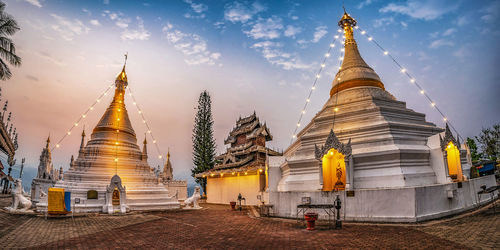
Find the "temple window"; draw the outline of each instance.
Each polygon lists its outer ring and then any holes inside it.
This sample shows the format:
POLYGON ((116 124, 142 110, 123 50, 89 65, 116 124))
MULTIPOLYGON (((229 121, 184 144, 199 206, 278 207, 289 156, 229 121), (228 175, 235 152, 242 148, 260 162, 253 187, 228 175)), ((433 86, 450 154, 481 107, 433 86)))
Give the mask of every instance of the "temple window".
POLYGON ((87 193, 87 199, 98 199, 98 192, 95 190, 89 190, 87 193))
POLYGON ((322 190, 324 191, 341 190, 345 190, 346 180, 346 172, 345 159, 344 155, 337 151, 336 149, 332 148, 323 156, 322 160, 323 182, 323 186, 322 190))
POLYGON ((453 179, 451 180, 456 180, 461 181, 462 179, 462 171, 460 159, 460 152, 458 148, 452 143, 454 142, 449 142, 445 150, 446 150, 447 155, 446 157, 448 170, 449 172, 449 176, 453 179))

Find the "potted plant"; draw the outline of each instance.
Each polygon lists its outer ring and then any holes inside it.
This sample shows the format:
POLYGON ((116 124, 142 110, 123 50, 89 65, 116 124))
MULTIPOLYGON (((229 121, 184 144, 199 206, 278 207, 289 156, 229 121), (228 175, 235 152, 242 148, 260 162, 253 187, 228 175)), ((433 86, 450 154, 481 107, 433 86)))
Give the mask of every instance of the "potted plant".
POLYGON ((231 208, 233 211, 236 210, 236 202, 235 201, 231 201, 230 204, 231 208))
POLYGON ((314 230, 315 228, 315 222, 318 218, 318 213, 313 212, 309 212, 305 214, 304 215, 305 219, 307 222, 307 230, 314 230))

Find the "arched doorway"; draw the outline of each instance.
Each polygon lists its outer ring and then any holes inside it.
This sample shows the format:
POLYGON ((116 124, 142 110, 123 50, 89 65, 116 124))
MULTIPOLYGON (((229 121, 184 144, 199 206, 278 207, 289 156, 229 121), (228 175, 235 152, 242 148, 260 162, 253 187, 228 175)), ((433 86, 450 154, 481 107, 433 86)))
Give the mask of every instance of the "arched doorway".
POLYGON ((112 205, 120 205, 120 193, 118 189, 116 187, 113 191, 112 196, 112 205))
POLYGON ((346 175, 345 156, 332 147, 322 158, 323 182, 323 186, 322 190, 324 191, 341 190, 345 190, 346 184, 346 175))
POLYGON ((457 146, 452 143, 454 142, 449 142, 445 150, 446 150, 446 159, 448 170, 449 175, 452 180, 461 181, 462 179, 462 171, 460 157, 460 152, 457 146))

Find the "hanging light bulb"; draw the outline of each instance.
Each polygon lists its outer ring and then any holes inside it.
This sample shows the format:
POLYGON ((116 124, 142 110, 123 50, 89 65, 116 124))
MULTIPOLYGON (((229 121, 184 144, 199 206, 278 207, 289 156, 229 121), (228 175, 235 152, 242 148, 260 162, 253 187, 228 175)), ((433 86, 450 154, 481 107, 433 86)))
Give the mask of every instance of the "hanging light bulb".
POLYGON ((69 135, 72 133, 69 131, 66 133, 69 135))
POLYGON ((305 114, 307 112, 304 110, 302 110, 302 114, 305 114))
POLYGON ((158 158, 161 159, 162 159, 162 155, 159 155, 158 158))
POLYGON ((368 40, 371 41, 374 39, 371 37, 369 37, 368 40))
POLYGON ((424 90, 421 90, 420 93, 423 94, 425 93, 424 90))
POLYGON ((310 102, 310 101, 309 97, 307 100, 306 98, 306 102, 310 102))
POLYGON ((84 118, 86 118, 86 115, 84 114, 81 116, 84 118))
POLYGON ((361 31, 361 34, 364 35, 366 34, 366 31, 362 30, 364 31, 361 31))
POLYGON ((331 42, 330 47, 334 48, 332 47, 335 47, 335 45, 336 44, 332 43, 331 42))
POLYGON ((325 54, 326 57, 330 57, 330 54, 328 53, 325 54))
POLYGON ((321 66, 323 69, 326 65, 325 64, 321 64, 321 66))
POLYGON ((335 107, 334 110, 336 112, 338 112, 339 108, 338 110, 338 107, 335 107))
POLYGON ((340 37, 337 35, 335 35, 334 38, 337 39, 340 37))
POLYGON ((404 68, 400 70, 402 71, 400 72, 405 73, 406 71, 406 69, 404 68))
POLYGON ((388 55, 389 52, 387 51, 382 52, 385 54, 383 55, 388 55))
POLYGON ((56 147, 59 148, 61 146, 58 144, 56 144, 56 147))
POLYGON ((318 74, 317 73, 316 78, 320 78, 320 75, 318 74))
POLYGON ((317 88, 314 86, 312 86, 311 89, 314 90, 317 88))
POLYGON ((432 108, 433 107, 436 105, 433 101, 431 104, 432 108))
POLYGON ((412 78, 410 81, 411 83, 415 83, 415 79, 412 78))

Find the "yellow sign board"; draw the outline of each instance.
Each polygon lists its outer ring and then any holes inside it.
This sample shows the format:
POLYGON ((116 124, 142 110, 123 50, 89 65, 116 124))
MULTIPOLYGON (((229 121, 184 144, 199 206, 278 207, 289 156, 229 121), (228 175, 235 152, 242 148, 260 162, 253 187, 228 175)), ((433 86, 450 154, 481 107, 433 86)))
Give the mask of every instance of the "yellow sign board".
POLYGON ((60 188, 49 188, 48 193, 48 213, 51 214, 65 214, 67 213, 65 208, 64 197, 64 189, 60 188))

